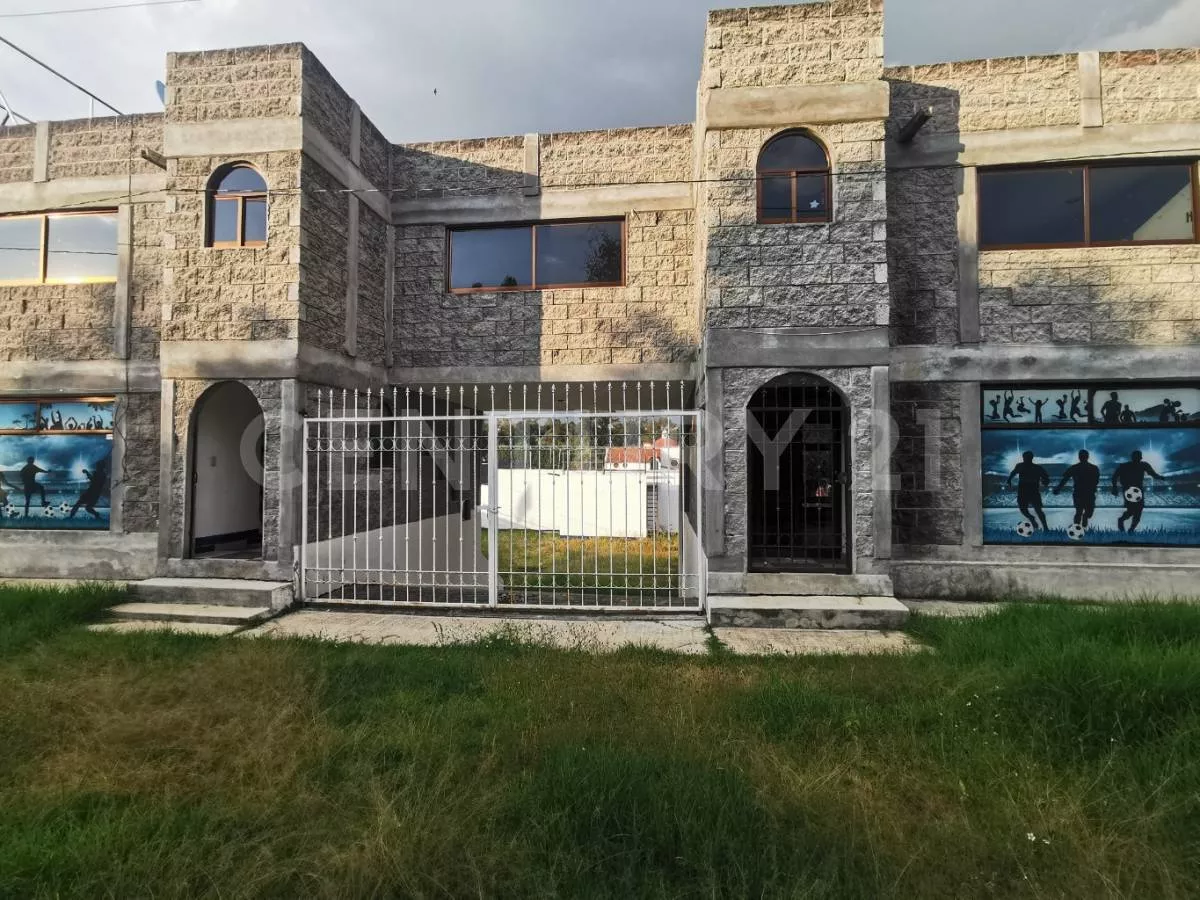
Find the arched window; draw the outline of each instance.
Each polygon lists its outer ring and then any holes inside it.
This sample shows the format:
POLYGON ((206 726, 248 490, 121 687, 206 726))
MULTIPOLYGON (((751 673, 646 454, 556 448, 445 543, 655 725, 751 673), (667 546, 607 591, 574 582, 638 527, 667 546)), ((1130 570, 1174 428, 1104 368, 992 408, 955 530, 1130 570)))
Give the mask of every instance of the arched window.
POLYGON ((208 191, 208 247, 264 247, 267 240, 267 182, 257 170, 245 163, 236 163, 218 168, 209 180, 208 191))
POLYGON ((781 134, 768 141, 760 153, 757 166, 758 204, 758 220, 760 224, 831 222, 831 170, 828 156, 823 146, 806 132, 790 131, 781 134))

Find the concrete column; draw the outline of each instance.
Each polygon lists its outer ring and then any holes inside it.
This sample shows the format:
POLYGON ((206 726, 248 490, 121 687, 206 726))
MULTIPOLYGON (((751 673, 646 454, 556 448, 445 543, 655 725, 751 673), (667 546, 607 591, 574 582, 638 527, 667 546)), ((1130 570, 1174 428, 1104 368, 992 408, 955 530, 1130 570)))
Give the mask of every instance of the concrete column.
POLYGON ((974 167, 961 168, 956 177, 959 181, 958 190, 958 271, 959 337, 960 343, 980 343, 979 278, 978 170, 974 167))
POLYGON ((1100 127, 1104 125, 1102 82, 1100 56, 1098 51, 1080 52, 1078 56, 1081 106, 1081 123, 1084 128, 1100 127))
POLYGON ((540 135, 536 133, 529 133, 524 136, 524 174, 523 195, 528 196, 536 196, 541 194, 540 163, 540 135))
POLYGON ((723 373, 718 369, 710 369, 705 373, 703 422, 704 444, 702 448, 701 483, 703 503, 703 528, 702 541, 705 552, 709 558, 724 556, 726 549, 724 530, 725 518, 724 448, 725 442, 723 373))
POLYGON ((159 523, 157 555, 160 561, 160 568, 170 555, 170 545, 172 517, 177 512, 172 509, 172 482, 174 471, 174 453, 176 441, 174 426, 174 411, 176 395, 176 382, 172 379, 166 379, 162 382, 160 398, 160 480, 158 518, 159 523))
POLYGON ((129 394, 117 396, 115 403, 110 468, 111 485, 110 496, 110 533, 119 534, 124 532, 123 516, 126 491, 125 487, 126 475, 124 468, 124 459, 126 447, 125 433, 128 426, 128 416, 129 394))
POLYGON ((961 447, 960 454, 963 496, 963 547, 982 547, 983 541, 982 477, 981 385, 975 381, 960 385, 961 447))
POLYGON ((45 182, 49 180, 49 152, 50 148, 49 135, 49 121, 38 121, 35 126, 33 182, 45 182))
POLYGON ((395 246, 396 230, 394 226, 388 225, 386 229, 385 277, 384 314, 385 366, 390 367, 394 365, 395 349, 394 321, 396 250, 395 246))
POLYGON ((359 275, 358 268, 359 246, 359 197, 355 194, 350 194, 348 204, 347 249, 347 284, 345 300, 345 350, 348 355, 357 356, 358 296, 359 275))
POLYGON ((871 468, 873 501, 874 556, 876 560, 890 560, 892 553, 892 511, 891 456, 893 449, 893 425, 890 408, 890 374, 888 366, 873 366, 871 370, 873 428, 872 433, 872 464, 871 468))
POLYGON ((303 488, 301 484, 303 444, 302 392, 300 384, 293 379, 281 382, 281 394, 279 448, 279 527, 277 559, 281 566, 291 567, 295 560, 295 548, 299 545, 302 519, 303 488))
POLYGON ((117 218, 118 229, 117 238, 117 276, 112 317, 114 355, 119 359, 128 359, 130 355, 130 333, 131 302, 133 274, 133 257, 132 236, 133 204, 125 204, 118 207, 117 218))

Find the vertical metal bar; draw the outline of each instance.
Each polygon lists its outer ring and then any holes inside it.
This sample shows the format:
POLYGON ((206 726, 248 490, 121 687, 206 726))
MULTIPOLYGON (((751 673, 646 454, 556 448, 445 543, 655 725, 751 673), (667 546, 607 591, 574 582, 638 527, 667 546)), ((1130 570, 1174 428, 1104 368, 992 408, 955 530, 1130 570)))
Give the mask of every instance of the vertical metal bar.
POLYGON ((402 448, 401 464, 403 465, 404 489, 404 560, 403 564, 404 594, 406 603, 411 600, 412 583, 411 548, 412 507, 411 496, 411 478, 412 458, 411 435, 412 426, 411 387, 405 386, 405 398, 404 441, 402 448))
POLYGON ((388 598, 393 601, 397 599, 396 587, 398 566, 396 556, 397 550, 396 529, 405 525, 400 519, 397 506, 397 487, 399 476, 399 466, 401 459, 398 453, 398 421, 396 417, 399 413, 397 403, 397 390, 393 385, 391 408, 392 417, 391 428, 391 479, 392 487, 391 510, 391 565, 389 570, 388 589, 388 598))
POLYGON ((307 599, 306 576, 308 561, 308 555, 307 546, 309 526, 308 521, 308 498, 309 474, 308 457, 310 433, 309 423, 306 419, 302 424, 302 454, 301 499, 302 503, 301 518, 300 574, 299 579, 299 598, 302 603, 307 599))
POLYGON ((487 420, 488 434, 488 475, 490 508, 489 523, 488 588, 488 603, 490 607, 497 607, 499 603, 499 555, 498 551, 499 527, 499 455, 498 451, 499 435, 499 419, 494 409, 489 411, 487 420))
MULTIPOLYGON (((424 506, 425 456, 425 433, 427 429, 424 408, 424 387, 418 389, 418 402, 421 417, 417 423, 417 447, 416 461, 418 466, 417 477, 417 558, 416 562, 417 594, 418 603, 424 600, 425 579, 423 546, 425 511, 424 506)), ((436 394, 433 401, 436 413, 436 394)))

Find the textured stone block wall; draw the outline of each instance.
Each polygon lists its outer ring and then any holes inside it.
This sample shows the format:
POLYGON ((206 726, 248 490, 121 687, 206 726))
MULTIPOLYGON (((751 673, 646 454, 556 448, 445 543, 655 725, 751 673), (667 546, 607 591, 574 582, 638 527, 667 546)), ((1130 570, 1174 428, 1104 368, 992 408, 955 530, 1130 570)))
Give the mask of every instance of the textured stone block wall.
POLYGON ((359 166, 363 173, 374 186, 382 190, 389 190, 391 183, 390 166, 391 162, 392 146, 374 124, 364 116, 360 124, 360 161, 359 166))
POLYGON ((341 191, 342 185, 306 155, 302 164, 304 189, 300 213, 300 338, 307 343, 334 352, 342 352, 346 337, 346 295, 348 276, 348 246, 349 196, 341 191))
POLYGON ((888 250, 892 335, 893 344, 924 344, 955 343, 959 340, 958 259, 958 237, 957 214, 961 177, 960 169, 948 167, 895 169, 888 173, 887 199, 888 250))
POLYGON ((33 177, 35 133, 35 125, 10 125, 0 129, 0 183, 7 183, 31 181, 33 177))
POLYGON ((358 264, 357 356, 376 365, 384 365, 386 361, 386 280, 392 274, 387 271, 387 224, 364 204, 360 204, 358 264))
POLYGON ((705 142, 705 172, 708 183, 708 252, 706 282, 707 325, 713 327, 867 326, 888 323, 887 210, 882 122, 824 126, 812 130, 829 151, 834 172, 833 224, 758 225, 755 174, 759 151, 777 131, 765 129, 710 131, 705 142))
POLYGON ((1200 50, 1193 49, 1108 52, 1101 54, 1101 69, 1105 122, 1111 124, 1144 124, 1200 120, 1200 50))
POLYGON ((556 188, 577 188, 618 184, 658 183, 671 181, 686 182, 692 178, 692 125, 678 125, 658 128, 638 128, 542 135, 540 147, 542 188, 547 191, 556 188))
POLYGON ((956 383, 893 383, 891 387, 893 427, 896 446, 890 459, 893 490, 893 542, 898 545, 961 545, 963 538, 963 502, 980 503, 980 498, 964 498, 961 464, 961 386, 956 383))
POLYGON ((315 126, 343 156, 350 158, 351 133, 353 110, 353 101, 314 54, 305 47, 302 56, 303 80, 301 108, 306 125, 315 126))
POLYGON ((625 287, 451 294, 446 291, 446 230, 439 226, 410 226, 397 228, 396 311, 396 364, 402 366, 461 366, 622 364, 684 361, 694 356, 699 341, 691 298, 692 214, 689 210, 631 213, 627 218, 627 283, 625 287))
POLYGON ((880 77, 883 69, 883 0, 834 0, 830 2, 712 11, 709 17, 702 83, 709 87, 744 87, 793 84, 816 84, 872 80, 880 77))
MULTIPOLYGON (((803 370, 829 382, 838 389, 849 406, 850 502, 847 518, 852 524, 852 557, 859 559, 874 558, 874 496, 872 490, 873 427, 871 371, 868 367, 803 370)), ((775 378, 799 369, 723 369, 723 427, 724 515, 725 555, 734 558, 747 556, 747 455, 746 408, 753 395, 759 388, 775 378)))
POLYGON ((393 146, 391 161, 391 186, 395 196, 402 198, 466 196, 521 192, 524 182, 524 136, 511 136, 444 142, 421 143, 393 146))
POLYGON ((138 174, 161 174, 161 169, 140 157, 139 149, 143 147, 161 151, 163 139, 163 114, 147 114, 143 115, 52 122, 49 128, 48 176, 52 179, 138 174))
POLYGON ((1155 246, 1061 250, 993 251, 981 254, 980 273, 981 337, 986 342, 1134 344, 1180 344, 1200 341, 1200 247, 1192 245, 1155 246))
POLYGON ((114 356, 112 320, 115 283, 0 287, 0 361, 53 360, 75 361, 109 359, 114 356))
POLYGON ((169 160, 165 214, 162 328, 163 340, 261 340, 298 337, 301 311, 295 293, 299 282, 300 200, 298 195, 301 153, 290 151, 239 157, 260 169, 271 191, 268 214, 268 242, 265 248, 205 248, 206 186, 213 170, 231 160, 211 157, 191 157, 169 160))
POLYGON ((166 122, 199 122, 230 119, 298 117, 301 112, 303 56, 306 52, 301 43, 167 54, 167 95, 166 122))
POLYGON ((122 417, 121 431, 125 442, 122 469, 116 476, 123 486, 123 528, 126 533, 157 532, 160 477, 160 395, 154 394, 131 394, 121 399, 122 417))

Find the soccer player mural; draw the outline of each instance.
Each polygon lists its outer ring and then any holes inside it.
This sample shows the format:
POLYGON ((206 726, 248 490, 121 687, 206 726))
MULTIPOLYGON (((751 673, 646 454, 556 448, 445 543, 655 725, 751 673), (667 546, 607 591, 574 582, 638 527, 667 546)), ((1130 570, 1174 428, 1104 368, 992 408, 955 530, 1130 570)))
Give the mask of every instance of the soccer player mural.
POLYGON ((105 398, 0 401, 0 530, 108 530, 111 512, 113 400, 105 398))
POLYGON ((982 464, 984 542, 990 544, 1034 544, 1200 546, 1200 386, 1168 384, 1138 386, 1061 384, 989 386, 983 389, 982 464))

